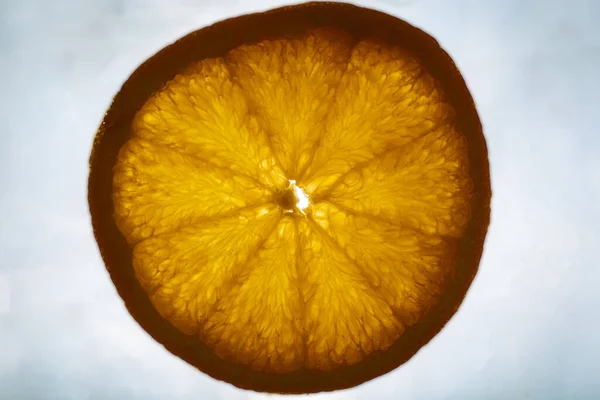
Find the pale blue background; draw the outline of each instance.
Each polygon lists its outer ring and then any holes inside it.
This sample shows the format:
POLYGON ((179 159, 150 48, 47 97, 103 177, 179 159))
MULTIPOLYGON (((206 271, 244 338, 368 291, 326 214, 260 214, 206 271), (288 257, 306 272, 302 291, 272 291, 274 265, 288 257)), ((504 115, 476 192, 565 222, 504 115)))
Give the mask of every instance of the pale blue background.
MULTIPOLYGON (((492 220, 481 269, 462 307, 443 332, 400 369, 353 390, 313 396, 314 399, 600 399, 600 273, 598 257, 600 246, 600 2, 593 0, 422 0, 404 1, 357 1, 401 17, 433 34, 455 59, 476 99, 488 141, 494 194, 492 220)), ((182 35, 223 18, 282 5, 282 1, 186 0, 0 0, 0 400, 259 399, 275 397, 243 391, 204 376, 157 345, 128 315, 103 266, 91 232, 86 199, 87 162, 93 136, 112 97, 133 70, 150 55, 182 35)))

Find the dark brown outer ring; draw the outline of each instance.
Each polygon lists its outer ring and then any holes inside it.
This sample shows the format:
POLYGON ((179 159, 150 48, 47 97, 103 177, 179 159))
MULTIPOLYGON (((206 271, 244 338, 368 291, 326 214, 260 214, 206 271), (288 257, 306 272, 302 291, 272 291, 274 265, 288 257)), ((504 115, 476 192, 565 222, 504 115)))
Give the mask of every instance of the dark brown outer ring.
POLYGON ((452 60, 433 38, 421 30, 395 17, 376 11, 342 3, 307 3, 229 19, 191 33, 165 48, 142 64, 128 79, 114 99, 97 133, 91 155, 88 197, 94 233, 103 259, 112 279, 131 316, 157 341, 169 351, 214 378, 249 390, 279 393, 307 393, 350 388, 393 370, 408 360, 440 331, 460 306, 477 271, 490 218, 491 187, 486 143, 474 102, 460 73, 452 60), (113 220, 112 171, 119 149, 129 137, 132 118, 149 97, 190 62, 223 55, 239 45, 277 36, 300 33, 313 27, 335 27, 350 33, 355 39, 371 37, 408 49, 421 58, 429 72, 438 79, 457 112, 459 124, 467 139, 474 193, 472 217, 459 244, 457 273, 438 303, 422 321, 408 329, 396 343, 386 351, 372 356, 354 365, 330 372, 300 371, 282 374, 261 372, 220 359, 200 339, 183 334, 159 315, 135 277, 132 262, 132 252, 113 220))

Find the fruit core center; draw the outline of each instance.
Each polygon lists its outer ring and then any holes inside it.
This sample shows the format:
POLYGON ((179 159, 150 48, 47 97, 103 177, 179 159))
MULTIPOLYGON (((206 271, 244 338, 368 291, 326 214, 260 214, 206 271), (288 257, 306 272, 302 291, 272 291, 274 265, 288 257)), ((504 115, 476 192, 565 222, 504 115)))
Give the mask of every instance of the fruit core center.
POLYGON ((282 208, 287 212, 291 213, 297 210, 304 215, 304 210, 310 205, 310 201, 307 195, 302 188, 298 187, 295 180, 290 180, 289 185, 280 195, 278 199, 278 205, 282 208))

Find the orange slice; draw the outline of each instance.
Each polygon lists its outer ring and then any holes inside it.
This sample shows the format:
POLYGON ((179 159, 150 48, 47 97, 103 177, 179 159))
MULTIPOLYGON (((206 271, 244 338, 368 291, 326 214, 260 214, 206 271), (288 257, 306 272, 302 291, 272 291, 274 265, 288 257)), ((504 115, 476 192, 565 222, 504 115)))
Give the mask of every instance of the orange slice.
POLYGON ((115 99, 97 135, 91 158, 89 201, 96 238, 110 275, 132 316, 164 347, 209 375, 249 390, 289 393, 303 393, 351 387, 392 370, 411 357, 440 330, 460 305, 478 266, 489 221, 490 186, 486 146, 472 98, 452 61, 431 37, 404 22, 379 12, 339 3, 312 3, 231 19, 190 34, 148 60, 129 79, 115 99))

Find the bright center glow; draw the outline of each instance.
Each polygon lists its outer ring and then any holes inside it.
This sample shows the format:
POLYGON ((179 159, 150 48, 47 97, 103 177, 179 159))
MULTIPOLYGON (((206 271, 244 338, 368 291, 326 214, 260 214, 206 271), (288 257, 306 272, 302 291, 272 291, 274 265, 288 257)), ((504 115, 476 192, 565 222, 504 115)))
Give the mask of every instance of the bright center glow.
POLYGON ((297 200, 296 206, 301 212, 308 207, 310 203, 309 199, 307 195, 302 188, 301 188, 295 185, 296 181, 294 180, 289 180, 290 184, 293 189, 295 195, 297 200))

